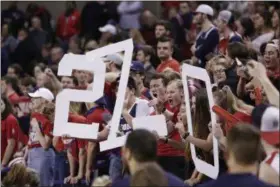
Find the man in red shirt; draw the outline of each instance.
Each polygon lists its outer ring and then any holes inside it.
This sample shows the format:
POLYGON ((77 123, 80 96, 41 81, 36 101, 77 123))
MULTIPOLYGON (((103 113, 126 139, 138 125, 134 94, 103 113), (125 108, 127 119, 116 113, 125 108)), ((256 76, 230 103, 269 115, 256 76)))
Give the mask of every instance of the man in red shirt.
POLYGON ((54 175, 53 175, 55 167, 55 155, 54 151, 51 147, 52 141, 53 122, 49 120, 47 116, 43 114, 44 109, 46 104, 54 100, 54 96, 51 91, 45 88, 39 88, 35 93, 29 93, 29 96, 32 97, 32 107, 33 111, 31 115, 30 129, 29 133, 28 150, 28 158, 27 165, 38 172, 40 179, 40 186, 53 186, 54 182, 54 175))
POLYGON ((15 89, 18 88, 18 82, 16 78, 15 77, 5 76, 3 78, 2 76, 1 87, 1 93, 5 95, 8 99, 12 105, 13 105, 17 104, 19 99, 19 95, 16 93, 15 89))
POLYGON ((165 37, 158 39, 157 50, 157 54, 161 62, 161 63, 157 68, 156 70, 159 74, 168 68, 170 68, 175 71, 179 73, 180 73, 180 64, 176 60, 172 58, 173 48, 173 43, 171 39, 166 37, 165 37))

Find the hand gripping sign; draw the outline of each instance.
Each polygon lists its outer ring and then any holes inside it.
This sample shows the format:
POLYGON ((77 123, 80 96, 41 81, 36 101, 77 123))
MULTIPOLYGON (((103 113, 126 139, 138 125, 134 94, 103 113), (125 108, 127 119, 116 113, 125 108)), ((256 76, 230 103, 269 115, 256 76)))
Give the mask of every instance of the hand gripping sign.
MULTIPOLYGON (((214 104, 210 79, 205 69, 200 68, 186 64, 183 64, 182 71, 182 77, 184 89, 186 108, 188 125, 188 129, 190 133, 190 135, 193 135, 193 128, 191 112, 189 97, 189 93, 187 77, 188 77, 201 80, 205 82, 208 96, 209 104, 209 108, 211 115, 212 129, 214 129, 216 122, 216 117, 214 112, 212 112, 212 108, 214 104)), ((219 163, 218 148, 218 144, 217 140, 213 135, 213 148, 214 162, 214 166, 198 158, 196 154, 195 148, 193 144, 191 144, 191 154, 196 168, 199 172, 204 174, 211 178, 216 179, 218 175, 219 171, 219 163)))
MULTIPOLYGON (((56 100, 56 108, 54 130, 54 136, 60 136, 67 134, 71 137, 90 139, 97 139, 99 124, 85 125, 77 125, 68 122, 68 110, 65 110, 65 106, 69 108, 70 101, 83 102, 93 102, 100 98, 103 94, 105 79, 105 64, 102 62, 101 57, 118 52, 124 51, 124 57, 118 91, 116 96, 117 98, 114 109, 112 118, 110 122, 110 133, 107 140, 100 143, 100 150, 103 151, 123 146, 126 140, 126 136, 117 137, 117 133, 121 116, 125 95, 130 69, 133 50, 133 45, 132 38, 118 43, 109 45, 89 52, 84 55, 78 55, 68 54, 64 56, 59 65, 58 75, 63 75, 70 76, 73 69, 85 70, 94 72, 94 82, 91 90, 74 90, 66 89, 59 93, 56 100)), ((152 122, 147 123, 141 127, 150 130, 149 126, 153 125, 154 121, 162 122, 163 115, 159 115, 155 116, 148 116, 153 118, 152 122)), ((133 120, 133 126, 138 126, 139 120, 133 120)), ((164 126, 161 128, 166 128, 166 124, 159 123, 164 126)))

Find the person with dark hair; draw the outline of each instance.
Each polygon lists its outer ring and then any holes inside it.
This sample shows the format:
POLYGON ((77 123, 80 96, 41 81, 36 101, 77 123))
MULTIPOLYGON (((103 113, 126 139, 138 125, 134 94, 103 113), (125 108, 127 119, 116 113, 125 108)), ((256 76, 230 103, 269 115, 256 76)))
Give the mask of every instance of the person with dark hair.
POLYGON ((43 73, 47 67, 44 63, 39 63, 35 65, 33 72, 33 76, 36 77, 41 73, 43 73))
POLYGON ((195 44, 192 46, 191 50, 194 56, 192 59, 193 59, 193 64, 198 64, 200 67, 205 68, 207 59, 208 60, 210 60, 214 53, 216 53, 219 42, 219 35, 218 31, 212 23, 211 21, 213 16, 214 16, 214 13, 213 8, 208 5, 203 4, 199 5, 195 12, 196 12, 194 17, 193 19, 193 23, 197 25, 201 30, 201 31, 198 35, 195 44))
POLYGON ((8 8, 1 11, 1 26, 4 24, 10 24, 11 28, 11 32, 14 37, 16 37, 18 33, 19 29, 24 27, 24 14, 17 6, 17 1, 10 1, 9 4, 8 8))
MULTIPOLYGON (((148 116, 153 112, 153 108, 149 107, 148 103, 149 103, 147 100, 141 99, 137 96, 139 96, 139 91, 136 84, 134 79, 131 77, 129 77, 127 86, 125 96, 124 106, 122 110, 122 114, 119 127, 119 130, 121 134, 126 134, 132 131, 132 125, 133 127, 132 121, 134 118, 148 116)), ((110 159, 110 161, 109 174, 112 179, 113 182, 121 178, 122 168, 123 168, 121 162, 121 153, 119 147, 111 152, 110 159)), ((118 77, 114 84, 116 88, 116 92, 117 92, 120 80, 120 77, 118 77)))
POLYGON ((229 44, 226 51, 226 57, 227 63, 225 67, 226 67, 226 71, 225 71, 227 79, 222 83, 220 84, 224 85, 228 85, 231 89, 232 91, 236 96, 237 92, 237 88, 239 80, 239 78, 241 79, 245 78, 244 81, 250 78, 248 76, 247 77, 244 71, 244 66, 249 58, 250 60, 250 56, 249 49, 242 43, 238 42, 234 42, 230 44, 229 44), (243 63, 245 63, 238 66, 236 61, 237 59, 243 63), (239 68, 238 70, 239 67, 242 71, 243 72, 239 72, 239 68))
POLYGON ((165 20, 160 20, 156 23, 155 28, 155 35, 156 39, 159 39, 164 36, 170 37, 171 35, 172 26, 171 23, 165 20))
POLYGON ((91 2, 87 2, 83 8, 81 14, 81 30, 80 35, 85 38, 88 39, 90 38, 98 41, 101 35, 100 31, 99 33, 99 28, 107 24, 109 20, 113 20, 117 22, 118 22, 119 16, 117 12, 117 3, 115 2, 101 1, 95 1, 91 2), (91 20, 95 20, 94 22, 91 20))
POLYGON ((3 47, 6 47, 10 55, 14 51, 18 44, 18 42, 14 36, 12 35, 10 26, 7 22, 7 24, 3 24, 2 27, 1 35, 1 39, 3 43, 3 47))
POLYGON ((13 105, 18 103, 19 99, 19 97, 21 94, 20 87, 19 89, 18 81, 15 77, 5 76, 3 78, 2 76, 1 87, 1 93, 5 95, 13 105))
POLYGON ((227 156, 226 161, 229 169, 227 174, 224 174, 215 180, 208 182, 204 184, 198 185, 198 187, 209 187, 224 186, 231 187, 240 186, 268 187, 272 187, 273 185, 265 183, 258 179, 257 175, 259 162, 261 155, 261 140, 260 133, 258 129, 248 124, 239 124, 232 127, 229 131, 226 138, 227 142, 227 156))
POLYGON ((36 61, 41 59, 41 52, 39 48, 37 48, 35 43, 32 38, 29 34, 29 30, 23 28, 19 30, 18 34, 18 38, 19 43, 17 47, 11 57, 12 58, 12 62, 17 63, 23 68, 24 72, 25 72, 31 75, 33 70, 33 63, 31 63, 35 60, 36 61))
POLYGON ((180 66, 179 62, 175 59, 172 58, 173 50, 173 42, 170 38, 164 37, 163 37, 158 40, 157 49, 157 55, 159 58, 161 62, 159 66, 157 67, 156 71, 159 73, 163 72, 166 68, 170 68, 175 71, 178 72, 180 72, 180 66))
POLYGON ((80 29, 79 27, 80 17, 80 13, 77 8, 76 2, 74 1, 67 1, 66 4, 66 8, 65 12, 60 15, 57 22, 56 30, 56 34, 60 39, 64 41, 68 41, 71 37, 77 34, 79 34, 80 29))
POLYGON ((251 18, 247 17, 241 17, 240 19, 236 20, 235 24, 236 24, 237 29, 237 33, 241 35, 243 39, 244 38, 248 38, 252 40, 255 36, 255 29, 254 24, 251 18))
POLYGON ((72 89, 76 87, 78 87, 79 83, 78 85, 78 79, 74 76, 69 76, 71 77, 67 76, 63 76, 62 78, 61 76, 61 81, 62 87, 63 89, 67 88, 72 89))
POLYGON ((50 57, 51 55, 51 62, 49 63, 54 64, 58 64, 63 57, 64 55, 64 51, 62 47, 57 45, 53 47, 52 46, 50 57))
POLYGON ((152 99, 152 95, 151 97, 150 93, 149 89, 145 87, 144 83, 145 77, 145 73, 144 75, 145 70, 144 66, 141 62, 137 61, 133 61, 130 70, 130 76, 134 78, 136 85, 140 93, 140 97, 143 99, 151 100, 152 99))
POLYGON ((144 45, 139 48, 136 55, 136 59, 142 63, 144 64, 145 84, 149 84, 150 81, 152 76, 156 73, 155 69, 152 65, 151 62, 151 58, 155 55, 152 46, 146 45, 144 45))
POLYGON ((23 147, 23 141, 22 143, 23 134, 16 118, 13 114, 13 110, 12 106, 8 100, 5 96, 2 96, 1 101, 1 153, 1 166, 4 167, 8 166, 8 165, 16 151, 17 151, 23 147))
POLYGON ((260 52, 260 48, 263 43, 266 43, 273 39, 274 35, 274 31, 272 30, 271 19, 271 14, 269 11, 265 10, 261 11, 262 10, 258 10, 254 15, 254 20, 253 18, 254 24, 254 26, 258 35, 258 37, 253 40, 251 44, 247 42, 247 46, 254 48, 256 51, 260 52))
POLYGON ((274 29, 275 33, 274 37, 275 39, 279 39, 280 37, 280 23, 279 25, 280 19, 280 9, 279 7, 277 11, 276 9, 273 13, 271 20, 272 24, 272 28, 274 29))
MULTIPOLYGON (((172 36, 172 25, 170 22, 163 20, 161 20, 156 23, 154 32, 156 40, 157 40, 156 46, 154 46, 155 51, 157 51, 157 45, 159 41, 163 38, 170 38, 171 40, 172 36)), ((172 40, 173 44, 172 45, 173 50, 171 55, 174 59, 178 61, 182 61, 183 59, 183 55, 182 55, 180 50, 179 49, 175 44, 174 46, 173 38, 172 40)), ((161 62, 160 57, 156 57, 158 58, 152 59, 152 61, 154 66, 156 66, 161 62)))
POLYGON ((225 54, 228 44, 234 42, 241 42, 242 40, 241 36, 237 33, 235 31, 235 20, 234 16, 231 11, 226 10, 222 10, 219 14, 217 20, 217 27, 219 31, 220 38, 219 47, 219 51, 221 54, 225 54))
POLYGON ((18 64, 13 64, 9 66, 8 69, 7 75, 13 77, 17 78, 21 78, 23 75, 23 71, 22 67, 18 64))
MULTIPOLYGON (((156 163, 157 157, 157 141, 155 137, 152 133, 148 131, 143 129, 139 129, 139 130, 132 131, 128 136, 122 152, 124 163, 128 168, 129 169, 129 173, 133 176, 142 168, 143 164, 152 164, 156 163)), ((167 178, 168 186, 185 186, 182 180, 171 174, 167 172, 165 172, 165 177, 167 178)), ((120 180, 114 181, 113 180, 112 187, 127 187, 131 185, 130 177, 128 176, 120 180)))

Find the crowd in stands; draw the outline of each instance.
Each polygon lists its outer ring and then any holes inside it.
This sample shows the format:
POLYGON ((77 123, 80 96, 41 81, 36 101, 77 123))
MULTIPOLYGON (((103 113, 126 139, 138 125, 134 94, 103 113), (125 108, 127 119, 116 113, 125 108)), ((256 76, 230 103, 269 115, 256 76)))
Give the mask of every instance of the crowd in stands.
POLYGON ((55 20, 47 9, 34 1, 29 4, 26 10, 19 10, 16 1, 11 1, 9 7, 1 12, 1 185, 5 187, 23 186, 28 187, 73 185, 82 186, 105 186, 109 187, 126 186, 181 186, 214 187, 218 186, 237 187, 266 187, 279 186, 280 137, 279 129, 280 51, 279 47, 280 29, 280 3, 264 1, 209 2, 191 1, 165 1, 161 3, 162 15, 157 16, 143 6, 142 1, 123 1, 119 2, 101 1, 88 1, 80 12, 75 1, 65 1, 65 11, 55 20), (97 140, 70 137, 66 134, 60 137, 53 135, 56 96, 64 89, 91 90, 95 80, 94 73, 87 70, 73 70, 72 76, 57 76, 58 66, 65 54, 82 55, 99 48, 133 38, 133 54, 127 86, 118 130, 118 136, 127 135, 124 147, 100 152, 100 143, 108 138, 110 131, 110 123, 116 101, 124 57, 123 52, 106 55, 103 59, 106 69, 104 95, 93 103, 70 102, 68 118, 68 122, 87 124, 98 123, 100 126, 97 140), (132 121, 134 118, 164 114, 166 121, 168 136, 160 136, 157 132, 140 129, 134 130, 132 121), (197 169, 192 158, 191 144, 195 146, 196 153, 201 160, 213 165, 213 139, 218 140, 219 154, 219 176, 215 180, 197 169), (205 69, 210 77, 214 103, 214 107, 210 107, 206 86, 203 81, 189 77, 182 77, 182 67, 183 63, 205 69), (185 98, 183 79, 187 79, 190 98, 185 98), (211 124, 211 112, 215 113, 217 120, 216 124, 211 124), (188 121, 192 121, 193 132, 188 131, 188 121), (190 109, 186 106, 185 99, 190 100, 190 109))

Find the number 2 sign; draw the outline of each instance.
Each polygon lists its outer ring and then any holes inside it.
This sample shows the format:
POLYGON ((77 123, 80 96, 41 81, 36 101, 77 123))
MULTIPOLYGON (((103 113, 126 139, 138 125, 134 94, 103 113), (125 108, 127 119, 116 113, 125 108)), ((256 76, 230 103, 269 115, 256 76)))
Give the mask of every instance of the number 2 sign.
MULTIPOLYGON (((98 135, 99 124, 94 124, 90 125, 86 124, 77 124, 68 122, 68 110, 65 110, 65 107, 69 108, 70 101, 83 102, 94 102, 98 99, 103 96, 106 68, 104 62, 100 59, 106 55, 124 51, 124 57, 118 90, 116 97, 118 98, 116 101, 111 122, 110 123, 110 133, 106 141, 99 142, 101 151, 107 150, 123 146, 126 140, 126 136, 117 137, 117 133, 124 101, 130 69, 133 50, 133 45, 132 39, 109 45, 89 52, 84 55, 65 54, 59 65, 58 75, 63 76, 71 76, 73 69, 85 70, 94 72, 94 81, 91 90, 78 90, 66 89, 57 95, 56 102, 56 109, 54 125, 54 136, 60 136, 67 134, 72 137, 87 139, 97 139, 98 135)), ((158 124, 162 124, 162 128, 166 128, 166 123, 161 123, 166 120, 161 114, 156 116, 149 116, 149 123, 142 124, 138 125, 139 120, 133 120, 133 126, 140 126, 149 129, 153 122, 158 122, 158 124)))

